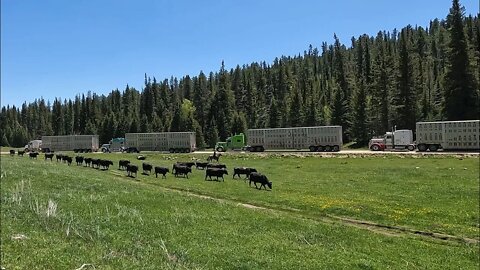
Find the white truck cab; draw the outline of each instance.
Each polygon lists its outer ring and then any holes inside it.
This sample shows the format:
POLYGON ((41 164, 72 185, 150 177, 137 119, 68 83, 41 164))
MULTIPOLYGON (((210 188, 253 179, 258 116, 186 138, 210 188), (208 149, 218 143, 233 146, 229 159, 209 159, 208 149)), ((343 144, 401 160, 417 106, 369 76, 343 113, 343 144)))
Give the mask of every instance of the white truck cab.
POLYGON ((369 148, 374 151, 389 150, 402 150, 406 149, 410 151, 415 150, 415 144, 413 138, 413 134, 412 130, 395 130, 391 132, 386 132, 385 135, 380 138, 375 138, 370 140, 369 144, 369 148))

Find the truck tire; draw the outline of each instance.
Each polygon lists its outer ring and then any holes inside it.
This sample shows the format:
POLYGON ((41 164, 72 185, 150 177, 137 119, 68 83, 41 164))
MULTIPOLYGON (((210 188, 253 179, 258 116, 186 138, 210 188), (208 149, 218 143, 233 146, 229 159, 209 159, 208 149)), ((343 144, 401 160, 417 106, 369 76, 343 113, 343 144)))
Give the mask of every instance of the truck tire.
POLYGON ((373 151, 379 151, 380 149, 379 145, 375 144, 373 145, 369 148, 373 151))
POLYGON ((326 146, 325 147, 325 151, 328 152, 332 151, 332 147, 328 145, 326 146))
POLYGON ((260 146, 259 148, 259 152, 264 152, 265 150, 263 146, 260 146))
POLYGON ((172 148, 170 148, 169 151, 170 153, 174 153, 174 149, 172 148))
POLYGON ((220 146, 216 148, 216 151, 220 152, 224 152, 225 151, 223 147, 220 146))
POLYGON ((409 151, 414 151, 415 149, 416 148, 412 145, 408 145, 407 148, 409 151))
POLYGON ((102 152, 105 153, 108 151, 104 148, 102 148, 102 152))
POLYGON ((310 152, 314 152, 317 151, 317 147, 313 146, 310 146, 309 148, 310 152))
POLYGON ((335 152, 339 152, 340 151, 340 147, 338 145, 334 145, 333 147, 333 151, 335 152))
POLYGON ((324 151, 324 147, 320 145, 321 146, 317 146, 317 151, 319 152, 323 152, 324 151))
POLYGON ((417 146, 418 150, 418 151, 423 152, 425 152, 428 148, 429 147, 425 144, 420 144, 417 146))
POLYGON ((431 152, 436 152, 438 150, 438 146, 434 144, 430 145, 428 146, 430 147, 428 147, 431 152))

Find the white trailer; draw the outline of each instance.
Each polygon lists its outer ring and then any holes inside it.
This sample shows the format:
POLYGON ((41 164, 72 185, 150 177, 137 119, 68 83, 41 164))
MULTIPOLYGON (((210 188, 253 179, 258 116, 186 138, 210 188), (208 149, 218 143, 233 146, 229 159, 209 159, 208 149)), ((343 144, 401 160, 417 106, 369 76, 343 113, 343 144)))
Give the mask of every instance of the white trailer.
POLYGON ((127 148, 132 147, 136 147, 140 151, 168 151, 172 153, 182 153, 191 152, 195 151, 196 147, 196 136, 195 132, 163 132, 159 133, 125 133, 125 145, 127 148))
POLYGON ((416 123, 416 140, 418 151, 426 151, 428 150, 433 152, 439 149, 450 150, 479 150, 480 148, 479 142, 480 138, 480 120, 466 120, 462 121, 449 121, 427 122, 420 122, 416 123))
POLYGON ((53 151, 63 151, 86 152, 96 152, 99 148, 99 139, 98 135, 63 135, 61 136, 42 136, 42 151, 46 152, 53 151))
POLYGON ((277 128, 257 129, 251 129, 247 130, 247 139, 248 149, 253 152, 259 151, 263 151, 266 149, 295 149, 297 150, 308 149, 312 152, 319 151, 340 151, 341 147, 343 143, 342 138, 342 126, 314 126, 312 127, 277 128))

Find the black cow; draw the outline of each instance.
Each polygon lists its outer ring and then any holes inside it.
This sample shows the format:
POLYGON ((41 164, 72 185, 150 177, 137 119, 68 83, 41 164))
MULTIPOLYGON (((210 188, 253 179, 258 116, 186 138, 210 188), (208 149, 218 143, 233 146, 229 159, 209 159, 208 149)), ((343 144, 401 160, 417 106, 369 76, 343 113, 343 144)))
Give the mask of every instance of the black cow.
POLYGON ((100 159, 92 159, 91 162, 92 168, 97 168, 98 170, 99 166, 100 159))
POLYGON ((191 169, 191 167, 195 165, 195 163, 193 162, 177 162, 173 165, 172 169, 172 173, 175 174, 176 167, 187 167, 191 169))
POLYGON ((75 158, 77 165, 78 166, 79 166, 83 163, 84 159, 84 157, 82 156, 76 156, 75 158))
POLYGON ((108 170, 110 165, 114 166, 113 165, 113 162, 109 160, 104 160, 100 159, 99 161, 99 165, 102 169, 107 170, 108 170))
POLYGON ((60 159, 60 162, 62 160, 62 156, 64 155, 61 154, 56 154, 56 159, 57 163, 60 159))
POLYGON ((13 156, 15 155, 15 149, 14 151, 13 149, 9 151, 10 155, 13 156))
POLYGON ((211 176, 215 176, 217 181, 220 176, 224 182, 224 178, 223 175, 228 175, 228 171, 226 169, 220 168, 207 168, 205 176, 205 179, 206 181, 208 176, 210 180, 212 180, 211 176))
POLYGON ((272 188, 272 182, 268 181, 268 178, 264 175, 260 173, 256 172, 253 172, 250 174, 249 181, 250 179, 249 184, 250 187, 252 182, 254 183, 256 188, 260 190, 263 186, 264 187, 266 191, 267 188, 265 187, 268 186, 271 190, 272 188), (260 188, 258 188, 257 183, 259 183, 261 184, 260 188))
POLYGON ((174 173, 172 170, 172 174, 173 172, 176 178, 177 177, 180 175, 185 175, 185 176, 188 180, 188 173, 191 173, 191 168, 187 166, 177 165, 175 163, 174 168, 174 173))
POLYGON ((206 165, 207 169, 210 168, 215 168, 220 169, 218 168, 223 169, 221 168, 225 169, 227 168, 225 164, 214 164, 210 163, 206 165))
POLYGON ((256 172, 258 171, 254 168, 244 167, 235 167, 234 170, 233 178, 235 178, 235 174, 236 176, 237 174, 240 179, 243 173, 246 177, 247 180, 249 176, 252 172, 256 172))
POLYGON ((32 159, 37 159, 37 156, 40 154, 37 152, 31 152, 30 154, 29 152, 29 157, 32 159))
POLYGON ((69 157, 68 155, 62 155, 62 162, 65 162, 63 163, 67 162, 67 161, 69 157))
POLYGON ((18 152, 18 156, 23 156, 25 152, 26 151, 20 151, 20 149, 18 152))
POLYGON ((142 163, 143 174, 147 175, 146 171, 147 172, 148 170, 148 176, 151 173, 152 169, 152 165, 147 163, 142 163))
POLYGON ((155 170, 156 179, 158 176, 158 174, 162 174, 164 176, 161 178, 166 178, 166 175, 169 171, 169 169, 164 167, 156 167, 158 166, 154 167, 154 172, 155 170))
POLYGON ((72 158, 73 157, 65 156, 65 160, 68 165, 70 166, 72 162, 72 158))
POLYGON ((54 154, 52 153, 45 153, 45 160, 50 159, 52 162, 54 154))
POLYGON ((84 157, 85 166, 91 167, 90 166, 92 162, 92 158, 86 157, 85 159, 84 157))
POLYGON ((127 172, 127 176, 133 177, 133 174, 135 174, 135 178, 137 176, 138 168, 138 166, 130 164, 129 163, 126 167, 127 172))
POLYGON ((128 164, 131 162, 128 160, 120 160, 119 163, 119 170, 124 169, 126 169, 128 164))
POLYGON ((207 162, 196 162, 195 165, 196 163, 196 168, 199 169, 205 169, 206 167, 209 163, 207 162))

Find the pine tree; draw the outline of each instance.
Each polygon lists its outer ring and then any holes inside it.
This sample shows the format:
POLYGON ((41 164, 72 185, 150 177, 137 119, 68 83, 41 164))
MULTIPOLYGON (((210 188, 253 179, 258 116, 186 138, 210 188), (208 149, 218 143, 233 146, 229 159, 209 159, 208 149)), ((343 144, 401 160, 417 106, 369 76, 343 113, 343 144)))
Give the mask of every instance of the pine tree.
POLYGON ((245 114, 242 112, 239 113, 235 112, 233 117, 232 128, 232 134, 236 134, 243 133, 247 130, 247 126, 245 114))
POLYGON ((453 0, 449 15, 447 17, 447 23, 450 36, 448 45, 449 53, 447 58, 448 62, 444 81, 445 93, 445 114, 448 120, 455 120, 478 119, 479 115, 479 107, 477 91, 474 78, 470 69, 470 63, 467 51, 467 41, 465 36, 463 24, 464 8, 459 5, 459 0, 453 0))
POLYGON ((269 116, 269 127, 272 128, 276 128, 281 127, 281 116, 276 99, 273 97, 270 105, 269 116))
POLYGON ((416 121, 416 103, 414 87, 413 68, 409 51, 410 49, 409 35, 410 27, 408 27, 401 31, 399 43, 399 75, 397 79, 398 81, 398 93, 396 107, 396 119, 395 124, 398 128, 414 130, 416 121))

